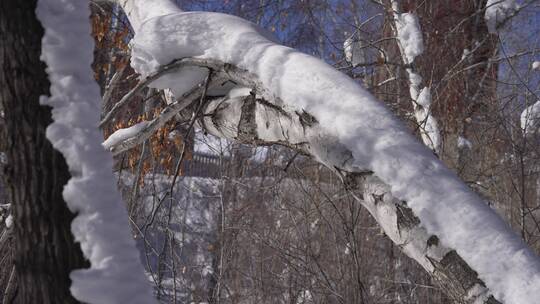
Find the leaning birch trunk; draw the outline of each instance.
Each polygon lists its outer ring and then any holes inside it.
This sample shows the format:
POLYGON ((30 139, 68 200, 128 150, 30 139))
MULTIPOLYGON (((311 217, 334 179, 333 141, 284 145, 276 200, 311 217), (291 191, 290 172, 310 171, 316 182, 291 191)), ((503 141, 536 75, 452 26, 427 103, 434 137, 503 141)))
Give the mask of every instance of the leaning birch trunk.
MULTIPOLYGON (((422 225, 421 221, 407 205, 407 203, 393 197, 388 186, 370 172, 355 172, 334 166, 335 173, 340 176, 345 186, 352 194, 371 214, 394 244, 423 267, 432 277, 449 297, 458 303, 498 303, 474 270, 453 249, 443 246, 436 235, 430 234, 422 225)), ((267 101, 248 96, 242 98, 209 100, 203 112, 203 118, 198 121, 204 130, 213 135, 251 145, 263 145, 278 144, 287 146, 306 156, 311 156, 309 144, 305 141, 291 142, 284 138, 267 138, 257 130, 271 125, 275 132, 285 134, 293 132, 306 133, 318 124, 306 113, 289 113, 284 110, 271 105, 267 101), (228 117, 239 118, 232 121, 228 117)), ((330 143, 326 149, 333 149, 330 143)))
MULTIPOLYGON (((178 8, 162 11, 171 4, 166 0, 157 0, 143 5, 143 0, 119 0, 135 27, 133 67, 144 76, 138 91, 146 85, 160 89, 172 88, 176 99, 153 120, 140 123, 130 130, 121 130, 103 144, 114 153, 120 153, 138 145, 179 113, 199 114, 198 125, 209 133, 238 142, 255 145, 277 144, 289 147, 320 162, 336 173, 359 202, 367 208, 385 232, 399 248, 423 267, 452 299, 459 303, 532 303, 530 299, 540 295, 540 262, 527 246, 469 189, 422 145, 411 136, 380 103, 346 77, 316 59, 276 44, 263 36, 263 31, 240 19, 220 14, 202 13, 182 13, 178 8), (237 54, 222 54, 216 51, 217 46, 225 47, 237 29, 246 33, 247 40, 236 48, 237 54), (224 83, 232 83, 237 87, 224 94, 224 83), (185 89, 185 81, 195 82, 193 88, 185 89), (146 60, 151 61, 153 69, 149 69, 146 60), (159 52, 168 49, 167 57, 159 52), (208 49, 197 49, 199 43, 208 49), (170 50, 178 46, 178 54, 170 50), (160 9, 152 12, 153 4, 160 9), (165 33, 170 36, 153 37, 165 33)), ((109 122, 114 113, 107 113, 102 124, 109 122)))

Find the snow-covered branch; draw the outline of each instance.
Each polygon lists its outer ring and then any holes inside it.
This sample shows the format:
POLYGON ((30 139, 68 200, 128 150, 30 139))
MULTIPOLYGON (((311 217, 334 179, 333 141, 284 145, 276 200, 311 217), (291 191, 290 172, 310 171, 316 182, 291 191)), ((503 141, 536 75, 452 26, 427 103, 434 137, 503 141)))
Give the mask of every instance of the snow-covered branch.
POLYGON ((432 115, 431 110, 432 97, 430 88, 422 85, 423 79, 419 73, 415 69, 414 62, 415 58, 424 52, 424 46, 423 39, 418 17, 412 13, 402 13, 398 0, 391 1, 394 19, 394 25, 399 47, 404 64, 407 65, 407 71, 410 89, 410 96, 413 101, 414 116, 419 127, 421 137, 424 143, 436 153, 439 153, 441 142, 441 137, 436 118, 432 115))
POLYGON ((189 106, 194 102, 199 99, 204 89, 201 83, 193 90, 186 94, 180 99, 168 105, 157 117, 150 121, 142 121, 131 127, 118 130, 110 136, 107 139, 103 144, 104 147, 109 150, 115 155, 128 150, 142 143, 154 134, 158 129, 162 127, 176 115, 189 106))
MULTIPOLYGON (((286 145, 310 156, 333 170, 343 178, 345 184, 370 211, 393 241, 443 285, 446 292, 461 303, 534 303, 540 296, 540 263, 538 258, 485 203, 436 158, 430 150, 416 140, 388 109, 351 79, 316 58, 277 44, 269 34, 252 24, 239 18, 222 14, 199 12, 183 13, 175 10, 148 20, 137 29, 133 42, 132 67, 145 78, 176 59, 189 58, 217 63, 212 72, 228 74, 227 79, 245 79, 224 87, 222 92, 206 99, 200 125, 210 133, 237 141, 259 145, 276 144, 286 145)), ((208 66, 201 65, 197 67, 185 67, 160 77, 148 85, 157 89, 170 89, 179 100, 206 78, 208 66)), ((423 88, 413 73, 410 78, 416 89, 413 99, 425 109, 430 104, 421 100, 429 94, 429 88, 423 88)), ((139 1, 133 0, 132 5, 142 5, 139 1)))

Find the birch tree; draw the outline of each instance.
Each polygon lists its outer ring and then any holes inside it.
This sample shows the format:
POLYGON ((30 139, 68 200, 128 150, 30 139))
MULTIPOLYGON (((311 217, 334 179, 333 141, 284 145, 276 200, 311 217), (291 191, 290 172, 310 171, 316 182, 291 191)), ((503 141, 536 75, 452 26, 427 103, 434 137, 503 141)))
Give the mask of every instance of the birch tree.
POLYGON ((185 13, 167 0, 158 0, 150 3, 137 0, 119 0, 135 31, 132 52, 132 65, 142 77, 140 83, 105 116, 102 125, 108 123, 120 108, 145 87, 172 91, 175 97, 156 118, 113 133, 104 144, 111 152, 118 154, 140 144, 179 113, 191 118, 190 125, 196 124, 210 134, 251 145, 283 145, 320 162, 335 172, 360 203, 368 210, 395 244, 416 261, 437 281, 448 295, 460 303, 528 303, 534 300, 540 269, 538 259, 483 201, 438 161, 427 148, 408 135, 404 128, 377 100, 351 80, 318 60, 277 44, 267 32, 245 21, 230 16, 203 12, 185 13))
MULTIPOLYGON (((141 75, 140 82, 104 116, 101 125, 109 123, 120 110, 147 87, 166 92, 168 103, 164 110, 129 128, 118 130, 103 145, 115 155, 136 148, 172 119, 187 118, 187 136, 194 127, 235 142, 258 146, 281 145, 318 162, 332 170, 359 204, 364 206, 396 245, 424 268, 449 296, 459 303, 534 303, 539 296, 540 272, 538 257, 504 224, 486 204, 441 163, 427 147, 417 141, 383 105, 355 82, 319 60, 278 44, 269 32, 238 18, 221 14, 199 12, 185 13, 169 0, 118 0, 127 14, 135 32, 132 44, 132 67, 141 75)), ((72 279, 71 294, 81 302, 146 303, 150 301, 127 228, 127 215, 116 207, 110 171, 110 161, 96 145, 97 131, 94 127, 96 88, 88 76, 90 69, 77 67, 88 61, 90 50, 76 38, 87 33, 84 4, 65 5, 62 1, 43 1, 42 20, 49 30, 43 57, 49 66, 53 97, 42 100, 55 107, 55 131, 47 136, 62 153, 58 153, 45 138, 45 128, 51 121, 48 109, 37 106, 48 85, 43 64, 39 62, 39 48, 42 31, 33 14, 35 3, 30 1, 23 6, 7 1, 0 12, 0 31, 7 42, 0 49, 8 60, 2 62, 2 102, 6 115, 10 191, 13 204, 15 236, 19 237, 16 273, 19 288, 8 288, 8 300, 18 296, 20 302, 35 302, 40 296, 51 302, 76 302, 68 292, 70 270, 72 279), (45 228, 54 241, 25 239, 30 234, 39 238, 45 228), (69 52, 86 55, 82 61, 60 59, 69 52), (90 269, 80 270, 87 266, 73 238, 81 242, 84 256, 90 260, 90 269), (69 231, 72 216, 65 203, 80 216, 69 231), (31 20, 32 32, 23 30, 20 20, 31 20), (61 187, 69 180, 68 190, 61 199, 61 187), (62 283, 50 283, 51 274, 62 283), (56 19, 69 22, 70 29, 56 19), (8 12, 20 18, 1 15, 8 12), (18 61, 20 54, 29 54, 18 61)), ((498 29, 501 24, 498 11, 488 27, 498 29)), ((511 1, 500 1, 504 13, 512 8, 511 1)), ((305 301, 312 296, 305 290, 297 298, 305 301)))

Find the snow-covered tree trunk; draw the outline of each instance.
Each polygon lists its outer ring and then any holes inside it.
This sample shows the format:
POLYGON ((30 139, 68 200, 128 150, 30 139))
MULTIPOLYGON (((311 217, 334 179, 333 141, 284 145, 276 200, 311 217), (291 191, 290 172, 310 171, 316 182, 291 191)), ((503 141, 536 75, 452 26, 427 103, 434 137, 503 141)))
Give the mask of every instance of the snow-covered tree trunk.
POLYGON ((424 81, 414 65, 415 58, 424 52, 424 45, 421 28, 417 16, 413 13, 402 13, 400 3, 396 0, 391 0, 391 6, 393 11, 394 23, 394 27, 403 63, 408 66, 406 70, 408 79, 410 96, 413 102, 413 106, 414 116, 419 129, 421 137, 424 143, 437 154, 440 152, 441 136, 437 121, 432 113, 431 107, 432 99, 430 86, 422 86, 424 81))
POLYGON ((14 254, 15 274, 2 292, 5 303, 78 303, 71 295, 69 290, 71 283, 69 275, 72 270, 87 267, 87 263, 83 257, 79 244, 75 242, 69 227, 74 216, 69 210, 62 196, 63 188, 70 176, 64 159, 45 137, 45 129, 51 121, 50 108, 39 105, 40 95, 49 95, 49 83, 44 65, 40 60, 43 30, 34 13, 36 5, 36 0, 21 1, 7 0, 0 3, 0 101, 5 112, 5 128, 1 139, 7 149, 8 164, 4 173, 8 182, 9 199, 12 204, 14 239, 14 254))
MULTIPOLYGON (((132 65, 144 78, 139 88, 149 85, 159 89, 171 89, 177 98, 157 118, 117 132, 104 145, 117 154, 141 143, 166 122, 174 118, 177 113, 188 112, 198 119, 199 126, 214 135, 253 145, 278 144, 289 147, 324 164, 342 178, 345 185, 369 211, 396 245, 417 262, 439 283, 444 291, 458 303, 532 303, 539 296, 540 262, 527 246, 465 185, 407 132, 380 103, 350 79, 316 59, 277 44, 262 30, 238 18, 214 13, 184 13, 175 8, 164 13, 164 0, 151 3, 122 0, 122 4, 135 23, 132 65), (145 11, 144 15, 136 15, 137 10, 145 11)), ((111 119, 111 112, 103 123, 111 119)))

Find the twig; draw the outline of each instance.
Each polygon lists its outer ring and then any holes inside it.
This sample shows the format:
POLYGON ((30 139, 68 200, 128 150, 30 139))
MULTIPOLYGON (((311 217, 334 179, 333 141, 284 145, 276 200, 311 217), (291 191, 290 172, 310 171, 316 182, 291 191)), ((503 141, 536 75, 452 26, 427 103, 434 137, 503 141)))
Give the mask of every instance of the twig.
POLYGON ((4 292, 2 303, 9 303, 11 302, 9 298, 13 281, 14 280, 15 272, 15 266, 12 266, 12 267, 8 281, 5 289, 4 292))
POLYGON ((183 98, 168 106, 154 119, 149 122, 140 132, 129 138, 108 148, 115 155, 128 150, 140 144, 150 137, 155 132, 173 118, 177 114, 197 100, 205 90, 203 82, 196 87, 186 94, 185 94, 183 98))
POLYGON ((115 73, 108 84, 105 90, 102 100, 102 109, 106 109, 111 99, 113 90, 117 86, 117 82, 122 78, 120 77, 124 74, 125 68, 126 67, 123 67, 115 73))
POLYGON ((284 169, 283 170, 284 172, 288 172, 287 171, 290 166, 294 161, 300 153, 298 150, 294 155, 288 162, 284 169))
POLYGON ((229 79, 237 83, 247 86, 252 87, 264 97, 270 100, 274 99, 272 94, 268 93, 262 84, 257 79, 259 78, 244 70, 218 60, 193 58, 174 59, 172 62, 159 68, 159 70, 151 74, 141 81, 117 103, 115 105, 104 117, 99 126, 102 127, 113 118, 112 117, 119 111, 119 109, 123 106, 136 94, 145 88, 152 82, 164 75, 175 71, 183 67, 194 66, 205 67, 214 71, 217 73, 216 78, 222 78, 229 79))

